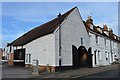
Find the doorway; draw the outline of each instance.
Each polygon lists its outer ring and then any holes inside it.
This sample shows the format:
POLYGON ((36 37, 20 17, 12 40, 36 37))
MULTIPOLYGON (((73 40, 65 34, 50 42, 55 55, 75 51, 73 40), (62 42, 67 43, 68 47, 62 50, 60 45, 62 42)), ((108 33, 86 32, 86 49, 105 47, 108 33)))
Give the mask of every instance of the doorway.
POLYGON ((72 49, 73 57, 73 69, 79 69, 80 67, 80 54, 79 54, 77 49, 76 46, 72 45, 72 49))
POLYGON ((88 55, 89 57, 87 49, 83 46, 80 46, 78 49, 78 51, 80 59, 79 58, 80 62, 80 67, 88 67, 88 55))
POLYGON ((24 60, 19 62, 14 62, 14 65, 17 66, 25 67, 25 49, 16 49, 18 50, 14 50, 14 60, 24 60))

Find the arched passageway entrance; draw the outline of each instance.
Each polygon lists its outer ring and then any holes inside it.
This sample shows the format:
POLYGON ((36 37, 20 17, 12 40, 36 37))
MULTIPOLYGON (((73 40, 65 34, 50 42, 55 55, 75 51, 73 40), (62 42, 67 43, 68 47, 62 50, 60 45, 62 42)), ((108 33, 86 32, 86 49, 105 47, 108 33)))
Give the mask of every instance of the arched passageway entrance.
POLYGON ((91 47, 87 50, 84 46, 80 46, 77 50, 76 46, 72 45, 73 61, 73 69, 77 69, 82 67, 86 68, 84 67, 90 67, 88 68, 92 67, 92 55, 91 52, 92 54, 91 50, 92 48, 91 47))
POLYGON ((89 57, 87 49, 83 46, 81 46, 78 48, 78 52, 80 56, 80 67, 88 67, 88 55, 89 57))

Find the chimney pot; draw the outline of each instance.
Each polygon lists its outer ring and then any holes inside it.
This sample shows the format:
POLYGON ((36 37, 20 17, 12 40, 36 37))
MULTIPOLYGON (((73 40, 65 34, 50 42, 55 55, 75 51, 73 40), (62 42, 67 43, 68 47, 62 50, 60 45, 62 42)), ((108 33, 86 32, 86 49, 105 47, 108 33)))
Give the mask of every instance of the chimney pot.
POLYGON ((88 16, 88 20, 92 19, 92 16, 88 16))
POLYGON ((57 17, 59 18, 61 15, 61 13, 59 13, 57 17))
POLYGON ((87 18, 86 22, 93 25, 93 23, 92 16, 88 16, 88 20, 87 18))

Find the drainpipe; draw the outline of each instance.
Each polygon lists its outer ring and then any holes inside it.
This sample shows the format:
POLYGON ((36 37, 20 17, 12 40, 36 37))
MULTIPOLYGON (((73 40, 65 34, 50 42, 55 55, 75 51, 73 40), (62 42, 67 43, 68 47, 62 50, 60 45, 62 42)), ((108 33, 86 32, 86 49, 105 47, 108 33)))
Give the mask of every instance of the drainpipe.
POLYGON ((111 62, 113 62, 113 56, 112 53, 113 55, 112 50, 112 44, 110 39, 110 46, 111 58, 111 62))
POLYGON ((61 15, 60 12, 58 16, 57 16, 59 20, 59 71, 61 72, 62 71, 61 62, 62 62, 61 59, 61 18, 60 17, 61 15))

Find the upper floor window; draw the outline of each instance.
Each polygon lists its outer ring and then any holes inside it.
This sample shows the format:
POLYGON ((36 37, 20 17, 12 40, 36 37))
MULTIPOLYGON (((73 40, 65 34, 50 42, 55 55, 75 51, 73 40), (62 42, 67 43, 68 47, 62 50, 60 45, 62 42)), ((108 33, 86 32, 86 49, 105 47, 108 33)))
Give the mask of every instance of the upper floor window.
POLYGON ((116 43, 113 43, 113 47, 116 48, 116 43))
POLYGON ((108 60, 109 54, 106 52, 105 51, 106 60, 108 60))
POLYGON ((107 46, 107 40, 105 39, 104 38, 105 46, 107 46))
POLYGON ((83 45, 83 38, 81 38, 81 45, 83 45))
POLYGON ((98 36, 96 34, 95 38, 96 36, 96 44, 98 44, 98 36))

